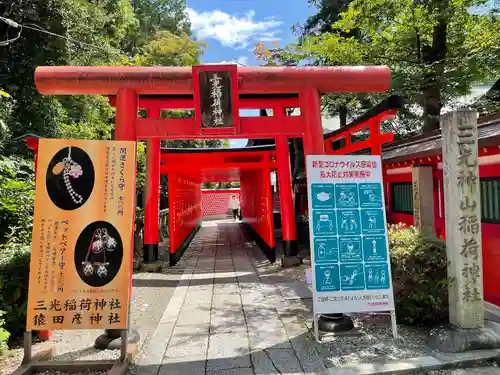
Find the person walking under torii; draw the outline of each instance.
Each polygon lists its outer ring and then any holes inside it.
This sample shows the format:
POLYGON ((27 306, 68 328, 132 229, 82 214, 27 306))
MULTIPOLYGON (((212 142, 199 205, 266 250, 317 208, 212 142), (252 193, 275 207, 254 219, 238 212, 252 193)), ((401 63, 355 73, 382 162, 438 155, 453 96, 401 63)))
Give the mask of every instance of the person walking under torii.
POLYGON ((229 201, 229 208, 232 212, 233 218, 235 221, 239 216, 240 202, 236 195, 232 195, 229 201))

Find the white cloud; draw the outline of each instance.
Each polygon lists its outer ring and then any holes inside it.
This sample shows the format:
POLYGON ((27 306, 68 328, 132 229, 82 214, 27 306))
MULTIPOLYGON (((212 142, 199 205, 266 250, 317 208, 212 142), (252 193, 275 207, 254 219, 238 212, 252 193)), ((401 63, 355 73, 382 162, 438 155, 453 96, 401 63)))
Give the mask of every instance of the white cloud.
POLYGON ((248 57, 246 56, 241 56, 237 59, 237 63, 240 65, 244 66, 248 65, 248 57))
POLYGON ((272 41, 272 42, 281 40, 280 39, 280 38, 275 35, 279 32, 275 31, 269 31, 261 34, 259 40, 263 42, 268 42, 272 41))
POLYGON ((248 11, 244 16, 232 15, 219 10, 203 12, 198 12, 191 8, 187 8, 187 13, 191 22, 191 28, 199 39, 207 39, 212 38, 220 41, 222 45, 237 48, 244 48, 253 40, 257 42, 263 41, 262 38, 269 40, 270 35, 275 35, 278 31, 274 29, 283 23, 272 18, 270 18, 260 21, 254 20, 255 10, 248 11))
POLYGON ((235 64, 241 66, 247 66, 248 62, 248 57, 246 56, 241 56, 236 60, 226 60, 218 62, 203 63, 208 65, 213 64, 211 65, 218 64, 222 65, 226 64, 233 65, 235 64))

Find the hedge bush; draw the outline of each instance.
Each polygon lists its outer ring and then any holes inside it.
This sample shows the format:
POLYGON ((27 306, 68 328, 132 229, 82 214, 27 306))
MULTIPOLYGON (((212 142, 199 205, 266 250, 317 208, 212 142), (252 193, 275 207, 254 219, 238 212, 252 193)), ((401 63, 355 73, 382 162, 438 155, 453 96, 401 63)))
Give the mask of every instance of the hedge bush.
POLYGON ((414 227, 399 224, 389 227, 389 240, 393 285, 397 317, 399 322, 414 325, 425 325, 430 326, 448 322, 448 288, 446 246, 443 240, 424 236, 414 227))
POLYGON ((1 318, 6 314, 2 311, 0 311, 0 354, 1 354, 8 350, 8 339, 9 341, 10 334, 4 327, 5 323, 5 319, 1 318))
MULTIPOLYGON (((8 244, 0 247, 0 311, 4 312, 2 317, 5 322, 3 328, 8 331, 13 339, 21 336, 25 329, 26 325, 26 315, 28 294, 29 274, 30 252, 30 247, 25 245, 15 244, 8 244)), ((0 342, 2 335, 0 330, 0 342)))

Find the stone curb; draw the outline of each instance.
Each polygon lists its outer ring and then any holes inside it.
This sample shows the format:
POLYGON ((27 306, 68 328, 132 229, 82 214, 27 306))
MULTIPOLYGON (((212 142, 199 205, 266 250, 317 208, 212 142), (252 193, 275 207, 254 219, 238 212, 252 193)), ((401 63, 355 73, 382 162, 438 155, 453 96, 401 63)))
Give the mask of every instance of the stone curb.
POLYGON ((157 373, 162 362, 169 341, 179 313, 188 289, 193 273, 193 266, 188 264, 184 270, 179 280, 174 292, 167 305, 154 333, 146 346, 142 345, 134 361, 136 366, 151 366, 157 373))
POLYGON ((484 366, 489 364, 493 361, 500 361, 500 350, 476 350, 478 351, 456 354, 445 354, 436 352, 432 355, 413 358, 386 363, 375 364, 371 363, 353 364, 337 368, 328 368, 330 375, 410 375, 423 373, 430 371, 459 368, 467 368, 475 366, 484 366))

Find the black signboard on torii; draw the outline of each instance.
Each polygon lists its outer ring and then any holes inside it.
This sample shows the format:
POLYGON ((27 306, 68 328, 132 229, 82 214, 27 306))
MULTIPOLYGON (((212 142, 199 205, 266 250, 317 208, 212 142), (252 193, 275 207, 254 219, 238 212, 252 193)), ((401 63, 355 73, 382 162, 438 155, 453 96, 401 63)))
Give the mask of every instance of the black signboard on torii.
POLYGON ((202 66, 193 66, 193 85, 196 123, 201 133, 231 133, 235 134, 239 132, 239 116, 238 93, 237 65, 204 65, 202 66))

